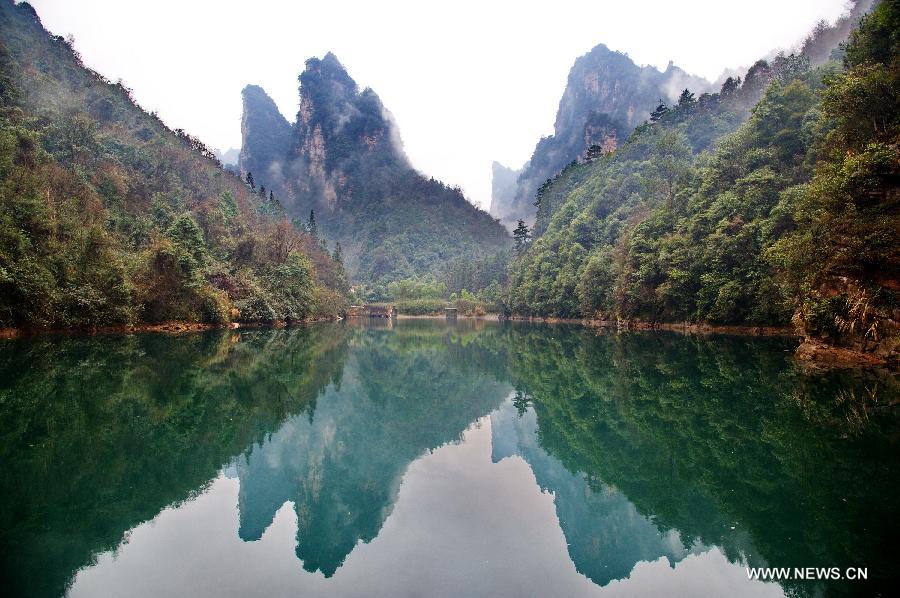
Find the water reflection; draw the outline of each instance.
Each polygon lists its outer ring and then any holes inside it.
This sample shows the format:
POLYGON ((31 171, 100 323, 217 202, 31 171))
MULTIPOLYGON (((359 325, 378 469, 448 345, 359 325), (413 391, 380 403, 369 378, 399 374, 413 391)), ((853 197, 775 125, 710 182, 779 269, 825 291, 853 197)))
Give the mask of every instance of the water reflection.
POLYGON ((410 463, 424 453, 460 438, 467 425, 496 408, 509 388, 484 373, 465 368, 448 359, 444 339, 368 331, 356 339, 339 384, 329 388, 318 402, 314 417, 293 416, 280 429, 238 461, 237 470, 240 481, 240 538, 258 541, 282 504, 292 501, 298 522, 296 554, 307 571, 320 571, 330 578, 359 541, 368 542, 376 537, 394 505, 403 474, 410 463))
MULTIPOLYGON (((533 329, 509 335, 528 347, 528 363, 517 363, 509 370, 516 386, 534 398, 540 444, 549 453, 558 457, 569 471, 582 473, 595 493, 611 485, 622 491, 639 512, 652 519, 659 532, 676 531, 685 550, 701 544, 718 546, 733 562, 784 567, 868 566, 877 579, 866 590, 888 583, 894 572, 887 558, 898 523, 891 511, 897 492, 896 422, 897 388, 890 376, 801 375, 788 364, 783 341, 742 338, 693 339, 672 335, 597 336, 580 333, 549 335, 533 329), (881 397, 867 407, 873 415, 864 433, 847 419, 848 407, 842 397, 853 390, 861 395, 881 397), (562 374, 541 375, 548 370, 562 374)), ((802 593, 814 591, 816 583, 787 582, 784 588, 802 593)), ((829 592, 858 592, 852 584, 826 584, 829 592)))
POLYGON ((347 351, 348 331, 335 327, 286 331, 199 334, 176 337, 156 335, 34 339, 0 342, 0 460, 3 464, 0 491, 0 574, 9 596, 62 596, 75 571, 92 562, 95 553, 116 548, 127 530, 155 516, 163 507, 189 499, 203 490, 225 462, 276 427, 288 414, 307 409, 319 392, 340 376, 347 351))
MULTIPOLYGON (((174 535, 146 539, 141 523, 156 518, 209 519, 208 500, 236 491, 237 521, 229 537, 204 544, 222 560, 209 576, 225 580, 236 569, 252 580, 259 573, 239 558, 226 567, 224 554, 243 554, 240 544, 272 550, 266 562, 283 558, 264 541, 272 529, 292 528, 295 566, 242 592, 374 594, 378 578, 406 581, 390 592, 459 593, 456 578, 485 580, 467 594, 535 594, 542 583, 574 593, 637 591, 659 563, 684 578, 687 571, 708 584, 728 561, 733 569, 723 590, 750 595, 779 586, 749 584, 741 566, 867 566, 871 580, 866 584, 783 582, 785 592, 874 593, 892 581, 891 542, 898 528, 892 505, 900 487, 896 470, 897 386, 887 375, 807 375, 793 369, 783 339, 698 338, 662 333, 611 335, 573 327, 417 322, 377 328, 336 324, 290 330, 188 335, 40 339, 0 343, 0 450, 5 470, 0 485, 2 574, 12 595, 60 596, 78 575, 73 595, 129 565, 130 587, 157 591, 150 583, 167 547, 202 541, 182 524, 174 535), (454 536, 466 555, 447 549, 436 536, 454 536), (412 550, 392 567, 386 556, 412 550), (555 559, 562 553, 572 571, 555 559), (578 572, 594 583, 577 582, 578 572)), ((201 576, 201 556, 191 553, 188 568, 201 576)), ((188 585, 192 576, 170 577, 188 585)))
POLYGON ((689 554, 699 554, 706 550, 699 542, 686 547, 677 530, 660 530, 650 517, 643 516, 620 490, 598 481, 593 483, 582 473, 569 471, 560 461, 542 448, 538 441, 538 424, 534 411, 519 413, 511 401, 491 415, 493 438, 492 460, 496 462, 513 455, 523 458, 531 468, 541 489, 553 493, 556 513, 567 542, 569 555, 577 570, 602 587, 610 582, 627 578, 637 563, 643 561, 652 562, 664 557, 671 566, 682 560, 689 554))

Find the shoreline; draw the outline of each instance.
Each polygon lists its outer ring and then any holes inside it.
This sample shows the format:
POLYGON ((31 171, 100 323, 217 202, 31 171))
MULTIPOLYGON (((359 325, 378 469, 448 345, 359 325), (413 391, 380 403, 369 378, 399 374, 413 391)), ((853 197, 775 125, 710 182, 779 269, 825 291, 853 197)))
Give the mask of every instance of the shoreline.
MULTIPOLYGON (((380 319, 360 316, 350 316, 346 318, 315 318, 299 321, 247 322, 234 322, 218 324, 178 321, 110 325, 94 327, 43 328, 39 327, 14 327, 0 328, 0 339, 6 339, 59 334, 84 334, 89 335, 106 334, 161 333, 175 334, 219 329, 266 328, 278 329, 319 322, 380 319)), ((725 333, 754 336, 781 336, 802 337, 790 327, 747 326, 674 323, 622 322, 588 319, 545 317, 528 317, 518 316, 504 317, 499 314, 474 315, 458 314, 455 319, 464 320, 500 322, 504 321, 555 324, 573 324, 593 328, 625 330, 667 330, 701 334, 708 333, 725 333)), ((392 320, 432 320, 449 321, 445 314, 397 314, 392 320)))
POLYGON ((215 324, 181 321, 173 321, 157 323, 141 323, 112 325, 93 327, 48 328, 32 327, 14 327, 0 328, 0 340, 8 339, 27 338, 49 335, 85 335, 89 336, 113 334, 137 334, 150 333, 177 334, 215 330, 260 329, 264 328, 277 329, 296 327, 311 323, 342 320, 341 318, 333 319, 328 318, 296 321, 252 322, 234 322, 215 324))
MULTIPOLYGON (((397 314, 394 319, 401 320, 412 320, 416 319, 433 320, 443 320, 452 321, 445 316, 445 314, 397 314)), ((487 314, 480 316, 473 315, 457 314, 456 319, 476 320, 487 321, 501 321, 499 314, 487 314)))
POLYGON ((520 321, 536 323, 567 324, 577 324, 591 328, 614 329, 622 331, 646 331, 663 330, 696 334, 730 334, 752 336, 781 336, 799 338, 803 337, 791 327, 699 324, 687 322, 677 323, 653 323, 642 321, 624 321, 570 318, 534 317, 513 316, 505 319, 511 321, 520 321))
MULTIPOLYGON (((728 334, 743 336, 777 336, 798 339, 798 345, 793 354, 795 361, 802 367, 821 370, 840 369, 883 368, 896 372, 898 364, 876 355, 854 349, 829 345, 818 340, 805 337, 789 327, 699 324, 686 322, 678 323, 652 323, 640 321, 619 321, 569 318, 513 316, 504 318, 498 314, 472 315, 458 314, 456 320, 558 324, 571 324, 597 330, 632 331, 658 331, 662 330, 692 335, 728 334)), ((314 318, 302 321, 248 322, 235 322, 216 324, 176 321, 158 323, 126 324, 95 327, 47 328, 0 328, 0 340, 36 337, 46 335, 101 335, 154 333, 159 334, 180 334, 213 330, 264 329, 282 329, 320 322, 337 322, 346 318, 314 318)), ((448 321, 445 314, 425 314, 421 315, 397 314, 393 320, 433 320, 448 321)), ((354 317, 347 320, 369 320, 373 318, 354 317)))
POLYGON ((886 369, 890 371, 897 371, 899 363, 871 353, 851 348, 830 345, 817 339, 807 337, 790 327, 699 324, 686 322, 678 323, 652 323, 641 321, 617 321, 588 319, 542 318, 514 316, 506 320, 539 323, 562 324, 578 324, 589 328, 622 331, 651 331, 664 330, 693 335, 727 334, 743 336, 774 336, 790 338, 798 340, 798 344, 793 354, 794 361, 801 367, 813 370, 860 369, 886 369))

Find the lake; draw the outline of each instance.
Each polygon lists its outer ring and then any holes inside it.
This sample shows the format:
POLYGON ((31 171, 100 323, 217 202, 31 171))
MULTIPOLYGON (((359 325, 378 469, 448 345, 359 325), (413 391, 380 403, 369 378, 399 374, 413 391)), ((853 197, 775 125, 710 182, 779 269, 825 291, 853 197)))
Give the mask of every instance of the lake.
POLYGON ((691 336, 668 332, 601 332, 575 326, 463 321, 401 321, 321 323, 293 329, 216 331, 181 335, 58 336, 0 341, 1 570, 5 596, 691 596, 876 595, 895 587, 894 543, 898 536, 898 389, 896 378, 882 372, 805 373, 792 364, 790 339, 728 336, 691 336), (866 568, 867 581, 750 580, 746 567, 866 568))

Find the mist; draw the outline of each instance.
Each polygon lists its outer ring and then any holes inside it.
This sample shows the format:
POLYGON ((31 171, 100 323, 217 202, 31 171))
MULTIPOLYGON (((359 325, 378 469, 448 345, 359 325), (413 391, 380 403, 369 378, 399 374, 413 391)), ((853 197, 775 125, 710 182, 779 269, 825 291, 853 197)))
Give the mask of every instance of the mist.
POLYGON ((143 107, 156 111, 169 127, 184 129, 213 148, 240 147, 241 88, 252 82, 264 87, 290 121, 297 113, 297 78, 307 58, 334 51, 361 88, 372 87, 395 119, 411 164, 419 171, 462 188, 471 201, 486 208, 490 200, 492 161, 515 166, 524 164, 539 137, 550 134, 562 89, 573 60, 600 42, 628 54, 635 62, 665 69, 670 60, 687 73, 715 81, 723 71, 747 65, 775 50, 795 47, 820 20, 834 21, 845 11, 845 0, 762 1, 741 6, 709 0, 661 5, 646 0, 628 3, 599 2, 588 5, 567 0, 549 5, 461 2, 448 6, 425 6, 400 2, 292 5, 266 0, 253 4, 205 1, 186 3, 164 0, 147 6, 110 0, 34 0, 45 26, 57 35, 71 35, 86 64, 114 81, 121 77, 143 107))

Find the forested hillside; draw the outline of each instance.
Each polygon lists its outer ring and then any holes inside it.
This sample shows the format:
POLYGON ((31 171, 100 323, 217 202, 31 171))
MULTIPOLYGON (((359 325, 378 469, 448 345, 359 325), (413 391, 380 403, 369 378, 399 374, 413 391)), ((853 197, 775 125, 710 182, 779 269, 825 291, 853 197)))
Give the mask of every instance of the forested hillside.
POLYGON ((900 83, 898 72, 900 13, 897 0, 886 0, 864 19, 835 59, 813 69, 803 53, 756 63, 743 81, 728 80, 717 95, 684 93, 673 107, 662 106, 614 153, 571 165, 539 191, 534 242, 520 234, 518 259, 513 265, 508 299, 511 312, 524 315, 634 319, 662 322, 690 321, 723 324, 788 325, 792 321, 807 335, 897 358, 898 206, 900 83), (765 91, 746 122, 737 129, 741 99, 757 93, 755 88, 765 91))
POLYGON ((297 320, 338 315, 346 304, 344 271, 307 235, 293 228, 276 199, 254 193, 238 177, 224 171, 210 150, 183 131, 171 131, 153 114, 148 114, 135 104, 128 89, 85 67, 69 41, 47 33, 31 5, 0 1, 0 327, 86 327, 175 320, 202 322, 297 320))
POLYGON ((276 190, 290 216, 307 223, 314 212, 315 233, 332 245, 340 242, 349 273, 356 281, 381 284, 413 276, 429 276, 441 271, 454 258, 473 259, 490 255, 509 246, 509 235, 493 218, 467 201, 460 190, 420 174, 411 167, 403 151, 396 125, 372 88, 361 90, 332 53, 308 60, 300 79, 300 105, 295 124, 289 125, 262 89, 251 85, 244 89, 243 143, 240 165, 243 174, 252 176, 254 184, 276 190))

